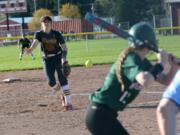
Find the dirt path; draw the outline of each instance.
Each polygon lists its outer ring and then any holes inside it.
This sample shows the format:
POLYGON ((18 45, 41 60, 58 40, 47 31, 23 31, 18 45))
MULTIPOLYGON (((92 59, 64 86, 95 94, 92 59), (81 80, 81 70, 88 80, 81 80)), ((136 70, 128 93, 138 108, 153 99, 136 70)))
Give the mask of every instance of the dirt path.
MULTIPOLYGON (((11 77, 21 78, 21 81, 16 81, 12 83, 0 83, 0 135, 73 135, 90 135, 86 129, 84 123, 84 118, 86 107, 88 103, 88 94, 98 88, 102 83, 111 65, 97 65, 92 68, 88 68, 80 67, 72 68, 72 73, 69 79, 69 81, 73 95, 72 98, 75 110, 71 112, 63 112, 61 106, 59 97, 60 93, 57 93, 57 96, 53 96, 50 89, 47 84, 42 70, 19 71, 15 72, 6 72, 0 73, 0 80, 11 77)), ((155 111, 158 102, 161 96, 164 87, 155 83, 151 88, 146 90, 142 92, 136 100, 124 111, 119 113, 119 119, 132 135, 158 135, 158 130, 156 122, 155 111)))

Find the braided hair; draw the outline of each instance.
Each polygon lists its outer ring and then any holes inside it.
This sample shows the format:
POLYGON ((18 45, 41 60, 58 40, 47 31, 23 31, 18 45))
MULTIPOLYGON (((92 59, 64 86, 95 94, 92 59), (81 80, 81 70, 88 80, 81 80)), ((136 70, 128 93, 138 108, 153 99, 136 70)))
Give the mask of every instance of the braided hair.
POLYGON ((124 49, 120 54, 116 62, 116 75, 119 82, 121 86, 121 91, 124 91, 125 85, 124 87, 124 83, 122 77, 122 67, 124 60, 129 53, 132 52, 136 52, 134 51, 138 48, 133 47, 129 47, 129 48, 124 49))

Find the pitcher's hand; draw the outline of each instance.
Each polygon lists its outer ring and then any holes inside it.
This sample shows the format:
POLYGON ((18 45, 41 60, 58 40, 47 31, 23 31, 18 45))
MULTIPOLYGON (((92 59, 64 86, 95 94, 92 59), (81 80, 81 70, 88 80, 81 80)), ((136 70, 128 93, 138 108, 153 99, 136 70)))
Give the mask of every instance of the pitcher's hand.
POLYGON ((32 49, 30 48, 26 48, 24 49, 26 54, 30 54, 32 51, 32 49))

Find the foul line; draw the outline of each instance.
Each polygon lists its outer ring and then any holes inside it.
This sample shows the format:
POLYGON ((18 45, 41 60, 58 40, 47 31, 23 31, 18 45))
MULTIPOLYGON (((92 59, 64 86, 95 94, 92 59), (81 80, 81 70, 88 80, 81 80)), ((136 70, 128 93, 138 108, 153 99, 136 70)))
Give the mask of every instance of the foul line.
MULTIPOLYGON (((162 94, 164 92, 162 91, 144 91, 140 93, 154 94, 162 94)), ((70 95, 75 96, 88 96, 92 93, 73 93, 70 95)))
MULTIPOLYGON (((161 94, 164 92, 162 91, 143 91, 140 93, 153 94, 161 94)), ((89 92, 85 93, 73 93, 70 95, 75 96, 90 96, 91 93, 87 93, 89 92)), ((16 100, 19 98, 2 98, 1 97, 0 102, 1 102, 5 101, 3 102, 11 100, 16 100)))
POLYGON ((146 91, 148 92, 145 91, 141 93, 153 94, 161 94, 165 91, 146 91))

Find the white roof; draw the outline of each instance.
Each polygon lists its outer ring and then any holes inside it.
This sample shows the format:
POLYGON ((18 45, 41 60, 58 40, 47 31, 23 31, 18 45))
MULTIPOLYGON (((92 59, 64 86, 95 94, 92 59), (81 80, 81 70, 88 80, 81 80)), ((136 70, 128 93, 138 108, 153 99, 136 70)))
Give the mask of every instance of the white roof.
POLYGON ((165 3, 178 3, 179 2, 180 4, 180 0, 165 0, 165 3))
MULTIPOLYGON (((19 23, 22 24, 22 17, 18 17, 14 18, 9 18, 9 19, 19 23)), ((24 17, 24 23, 29 23, 31 21, 32 17, 24 17)))
MULTIPOLYGON (((53 21, 57 21, 70 20, 68 18, 61 16, 54 16, 52 17, 53 21)), ((9 19, 22 24, 22 17, 17 17, 15 18, 9 18, 9 19)), ((24 23, 29 23, 32 19, 32 17, 24 17, 24 23)))

